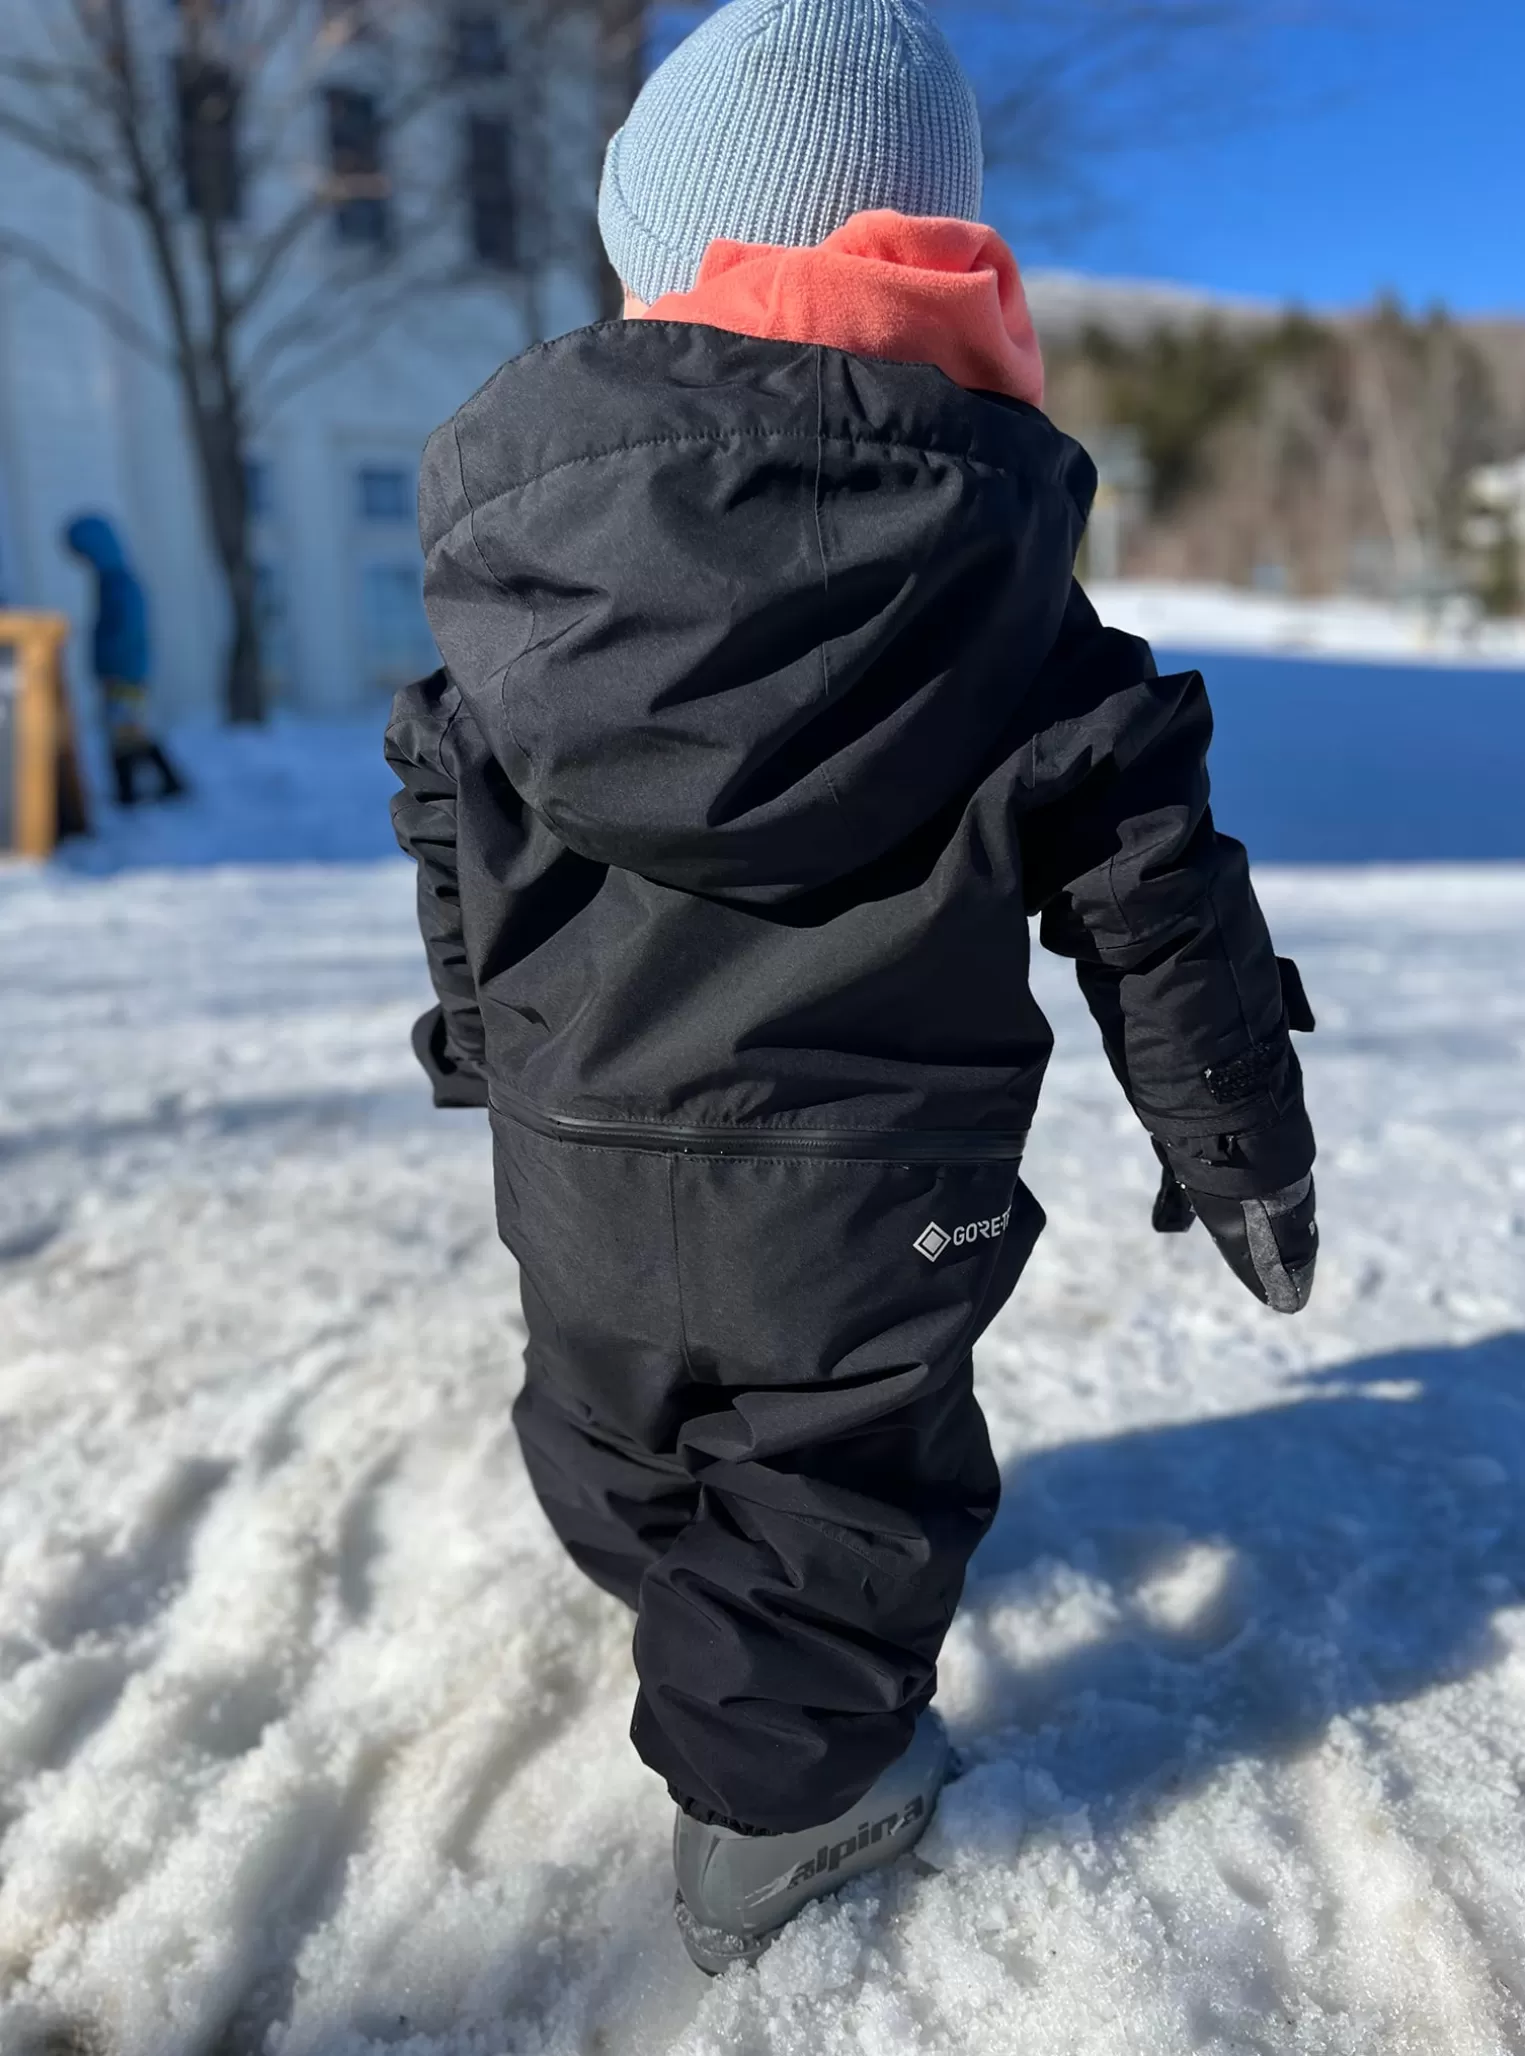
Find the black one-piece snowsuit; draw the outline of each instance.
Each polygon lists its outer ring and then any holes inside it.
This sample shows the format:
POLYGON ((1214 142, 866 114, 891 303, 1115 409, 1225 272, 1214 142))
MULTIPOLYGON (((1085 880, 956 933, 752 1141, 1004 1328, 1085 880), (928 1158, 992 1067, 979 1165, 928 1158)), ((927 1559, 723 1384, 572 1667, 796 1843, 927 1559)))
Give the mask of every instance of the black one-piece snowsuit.
POLYGON ((650 321, 578 331, 506 366, 429 443, 421 495, 428 611, 448 669, 399 695, 388 736, 399 838, 418 861, 421 920, 440 1004, 417 1038, 441 1103, 491 1104, 501 1229, 520 1266, 530 1343, 516 1418, 530 1475, 550 1519, 587 1574, 638 1609, 636 1746, 696 1814, 770 1832, 807 1827, 849 1808, 908 1739, 999 1484, 971 1383, 971 1347, 1017 1280, 1043 1219, 1017 1174, 1052 1036, 1029 990, 1027 914, 1041 911, 1046 944, 1073 958, 1124 1089, 1189 1185, 1255 1197, 1302 1178, 1313 1156, 1276 962, 1239 845, 1216 834, 1208 809, 1209 706, 1196 673, 1160 678, 1144 643, 1102 627, 1072 576, 1095 476, 1085 454, 1031 406, 959 390, 939 370, 650 321))

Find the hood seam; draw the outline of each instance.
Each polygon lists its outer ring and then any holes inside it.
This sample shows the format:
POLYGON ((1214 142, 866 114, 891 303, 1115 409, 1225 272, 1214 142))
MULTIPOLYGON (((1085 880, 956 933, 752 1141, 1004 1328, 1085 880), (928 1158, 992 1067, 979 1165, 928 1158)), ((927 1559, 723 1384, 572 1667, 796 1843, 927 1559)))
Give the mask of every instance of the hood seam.
MULTIPOLYGON (((807 430, 722 430, 649 437, 613 445, 562 460, 541 470, 496 486, 491 499, 500 499, 571 469, 654 448, 744 442, 817 443, 822 448, 828 446, 922 457, 938 456, 996 478, 1015 479, 1022 475, 1016 469, 992 460, 930 442, 910 442, 884 438, 813 434, 807 430)), ((482 559, 496 585, 500 582, 482 559)), ((475 511, 468 499, 468 508, 474 517, 475 511)), ((472 527, 473 546, 478 548, 472 527)))
POLYGON ((466 508, 468 536, 475 554, 494 586, 507 597, 506 589, 483 552, 475 532, 476 509, 464 476, 464 461, 460 438, 459 413, 451 421, 453 444, 456 456, 460 494, 466 508))

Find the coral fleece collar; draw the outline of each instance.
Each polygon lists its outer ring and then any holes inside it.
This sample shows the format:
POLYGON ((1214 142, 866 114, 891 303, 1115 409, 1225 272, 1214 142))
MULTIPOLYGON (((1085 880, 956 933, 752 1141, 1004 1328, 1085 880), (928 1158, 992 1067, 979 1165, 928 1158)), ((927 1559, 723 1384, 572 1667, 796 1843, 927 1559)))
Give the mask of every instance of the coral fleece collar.
POLYGON ((799 249, 716 240, 710 244, 692 290, 662 297, 641 318, 692 322, 762 339, 821 344, 861 356, 935 365, 962 388, 998 392, 1041 407, 1044 368, 1017 264, 1005 242, 990 228, 961 220, 911 217, 887 210, 859 212, 817 247, 799 249))

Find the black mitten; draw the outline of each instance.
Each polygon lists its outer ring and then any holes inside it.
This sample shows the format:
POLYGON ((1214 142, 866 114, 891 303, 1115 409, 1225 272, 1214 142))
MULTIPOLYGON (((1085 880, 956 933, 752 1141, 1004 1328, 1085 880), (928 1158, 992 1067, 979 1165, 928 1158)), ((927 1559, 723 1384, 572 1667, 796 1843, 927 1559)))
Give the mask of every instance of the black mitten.
POLYGON ((1232 1270, 1258 1299, 1280 1313, 1295 1314, 1309 1302, 1314 1278, 1318 1245, 1315 1192, 1311 1175, 1261 1199, 1241 1200, 1191 1191, 1180 1182, 1161 1147, 1155 1146, 1163 1167, 1162 1180, 1153 1208, 1152 1225, 1159 1233, 1184 1233, 1201 1217, 1232 1270))
POLYGON ((429 1077, 432 1086, 435 1106, 441 1108, 480 1108, 488 1104, 485 1076, 479 1064, 457 1058, 451 1051, 443 1006, 436 1005, 415 1022, 412 1037, 413 1051, 429 1077))
POLYGON ((1312 1293, 1318 1248, 1315 1185, 1310 1175, 1265 1197, 1241 1200, 1192 1191, 1184 1193, 1192 1209, 1209 1230, 1226 1262, 1251 1292, 1272 1310, 1291 1315, 1304 1309, 1312 1293))
MULTIPOLYGON (((1157 1233, 1186 1233, 1195 1218, 1202 1219, 1231 1269, 1260 1301, 1281 1313, 1295 1314, 1309 1302, 1319 1249, 1314 1185, 1310 1174, 1257 1198, 1246 1199, 1205 1192, 1182 1179, 1165 1145, 1156 1137, 1153 1147, 1163 1169, 1151 1219, 1157 1233)), ((1298 1087, 1291 1115, 1284 1108, 1280 1127, 1221 1139, 1218 1159, 1203 1149, 1202 1164, 1232 1164, 1243 1177, 1285 1176, 1291 1161, 1310 1161, 1313 1145, 1298 1087)), ((1204 1074, 1214 1099, 1236 1096, 1257 1084, 1255 1059, 1276 1058, 1275 1042, 1267 1041, 1239 1061, 1204 1074)), ((1313 1032, 1316 1023, 1296 964, 1277 958, 1286 1030, 1313 1032)), ((1177 1150, 1176 1161, 1190 1152, 1177 1150)))
POLYGON ((1188 1232, 1193 1224, 1195 1216, 1191 1198, 1179 1180, 1160 1146, 1156 1144, 1156 1153, 1162 1165, 1162 1178, 1152 1211, 1152 1226, 1156 1232, 1164 1234, 1188 1232))

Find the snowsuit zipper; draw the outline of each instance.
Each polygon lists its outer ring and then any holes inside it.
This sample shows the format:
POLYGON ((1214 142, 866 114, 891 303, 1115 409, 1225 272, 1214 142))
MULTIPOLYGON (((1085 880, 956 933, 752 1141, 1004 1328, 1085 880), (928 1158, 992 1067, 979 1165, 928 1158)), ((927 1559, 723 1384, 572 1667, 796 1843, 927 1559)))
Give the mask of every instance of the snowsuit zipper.
POLYGON ((1027 1131, 817 1129, 739 1128, 619 1119, 599 1119, 549 1112, 499 1086, 488 1093, 492 1110, 544 1136, 600 1146, 689 1155, 746 1158, 815 1157, 894 1164, 1020 1162, 1027 1140, 1027 1131))

